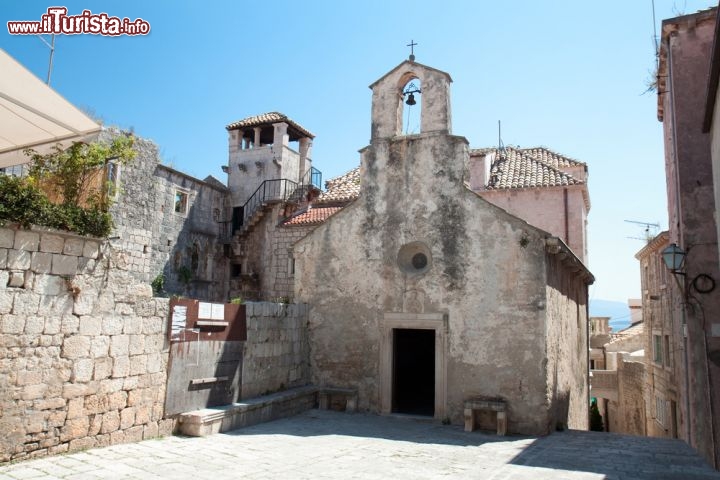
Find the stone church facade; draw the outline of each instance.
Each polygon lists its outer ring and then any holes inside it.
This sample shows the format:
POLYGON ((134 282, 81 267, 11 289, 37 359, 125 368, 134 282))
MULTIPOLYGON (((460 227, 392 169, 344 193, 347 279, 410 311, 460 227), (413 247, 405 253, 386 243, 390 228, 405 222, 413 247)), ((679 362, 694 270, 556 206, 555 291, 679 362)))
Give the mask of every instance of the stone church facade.
POLYGON ((381 413, 421 413, 457 424, 463 421, 463 402, 469 398, 501 399, 508 404, 508 431, 529 434, 546 433, 558 427, 587 428, 587 298, 592 276, 569 248, 557 237, 539 229, 489 203, 467 187, 464 180, 469 157, 468 140, 451 134, 449 74, 410 61, 404 62, 372 85, 372 143, 361 151, 360 192, 357 200, 333 215, 294 245, 296 300, 311 305, 309 325, 312 370, 315 383, 358 388, 360 408, 381 413), (421 134, 401 136, 402 88, 411 78, 421 82, 423 98, 421 134))

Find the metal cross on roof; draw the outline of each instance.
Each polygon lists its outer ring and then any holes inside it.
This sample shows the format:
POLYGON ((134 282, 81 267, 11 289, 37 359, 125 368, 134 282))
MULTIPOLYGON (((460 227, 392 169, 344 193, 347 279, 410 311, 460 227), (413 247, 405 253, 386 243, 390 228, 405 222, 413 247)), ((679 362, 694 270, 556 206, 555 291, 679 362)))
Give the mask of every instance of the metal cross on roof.
POLYGON ((412 40, 411 38, 411 43, 406 45, 411 48, 411 53, 409 57, 410 62, 415 60, 414 51, 414 46, 419 45, 412 40))

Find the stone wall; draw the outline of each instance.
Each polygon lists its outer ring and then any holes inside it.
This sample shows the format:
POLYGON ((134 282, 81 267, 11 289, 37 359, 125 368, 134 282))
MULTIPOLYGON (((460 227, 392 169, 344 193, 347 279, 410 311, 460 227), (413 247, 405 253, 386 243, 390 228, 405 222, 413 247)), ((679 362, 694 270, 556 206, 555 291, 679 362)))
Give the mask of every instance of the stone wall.
MULTIPOLYGON (((134 145, 137 156, 129 163, 121 167, 118 194, 110 210, 115 224, 113 245, 125 251, 128 258, 128 268, 139 282, 149 283, 160 274, 165 274, 165 289, 168 294, 179 294, 210 301, 225 301, 227 296, 227 263, 224 259, 220 239, 228 213, 229 192, 220 182, 210 177, 207 181, 199 180, 160 164, 158 148, 152 141, 136 137, 134 145), (186 209, 181 212, 175 212, 175 191, 185 192, 188 197, 186 209), (180 280, 178 269, 183 266, 189 268, 193 277, 187 285, 180 280), (197 261, 192 260, 195 253, 197 261)), ((108 138, 122 134, 116 130, 108 130, 102 134, 108 138)))
POLYGON ((645 363, 619 359, 617 372, 618 388, 618 401, 609 401, 608 430, 612 432, 645 436, 646 432, 646 416, 643 389, 645 381, 645 363))
POLYGON ((307 306, 299 304, 284 304, 265 302, 250 302, 246 304, 247 338, 244 352, 240 398, 245 399, 294 387, 308 384, 310 380, 309 349, 307 334, 307 306))
POLYGON ((167 300, 153 298, 149 285, 138 282, 132 253, 116 248, 108 242, 45 229, 18 230, 13 228, 0 228, 0 407, 0 461, 37 456, 137 440, 171 433, 174 421, 162 419, 166 377, 167 354, 164 335, 168 307, 167 300))
POLYGON ((294 260, 292 256, 292 250, 295 243, 304 237, 315 228, 315 224, 311 226, 286 226, 277 228, 272 239, 272 249, 273 253, 270 285, 273 287, 270 293, 273 298, 283 298, 292 299, 294 295, 294 289, 295 275, 293 270, 294 266, 294 260))

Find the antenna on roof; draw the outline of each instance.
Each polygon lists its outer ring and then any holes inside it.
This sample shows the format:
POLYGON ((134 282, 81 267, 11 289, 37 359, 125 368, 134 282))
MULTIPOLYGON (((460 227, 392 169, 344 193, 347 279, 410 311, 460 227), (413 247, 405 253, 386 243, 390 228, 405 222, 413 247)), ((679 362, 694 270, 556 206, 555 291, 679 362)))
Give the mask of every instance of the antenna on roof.
POLYGON ((501 122, 502 121, 498 120, 498 150, 500 151, 504 151, 505 149, 501 136, 501 122))
POLYGON ((51 42, 49 42, 41 35, 37 35, 40 40, 50 49, 50 53, 48 71, 46 84, 49 86, 50 84, 54 53, 55 49, 55 34, 51 34, 51 42))
POLYGON ((648 243, 656 236, 660 227, 659 223, 653 223, 637 221, 627 220, 623 220, 626 222, 644 226, 644 237, 628 237, 626 238, 640 240, 644 241, 648 243))

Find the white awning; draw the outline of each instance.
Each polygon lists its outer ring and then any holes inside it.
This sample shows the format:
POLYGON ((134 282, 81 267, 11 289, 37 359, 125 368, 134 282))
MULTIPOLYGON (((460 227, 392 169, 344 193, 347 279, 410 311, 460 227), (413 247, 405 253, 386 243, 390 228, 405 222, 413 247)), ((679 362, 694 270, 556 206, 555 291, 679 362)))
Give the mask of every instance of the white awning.
POLYGON ((73 141, 86 141, 94 139, 102 127, 79 110, 0 48, 0 105, 0 168, 29 162, 28 157, 23 154, 24 148, 32 148, 43 153, 48 151, 59 142, 68 147, 73 141))

